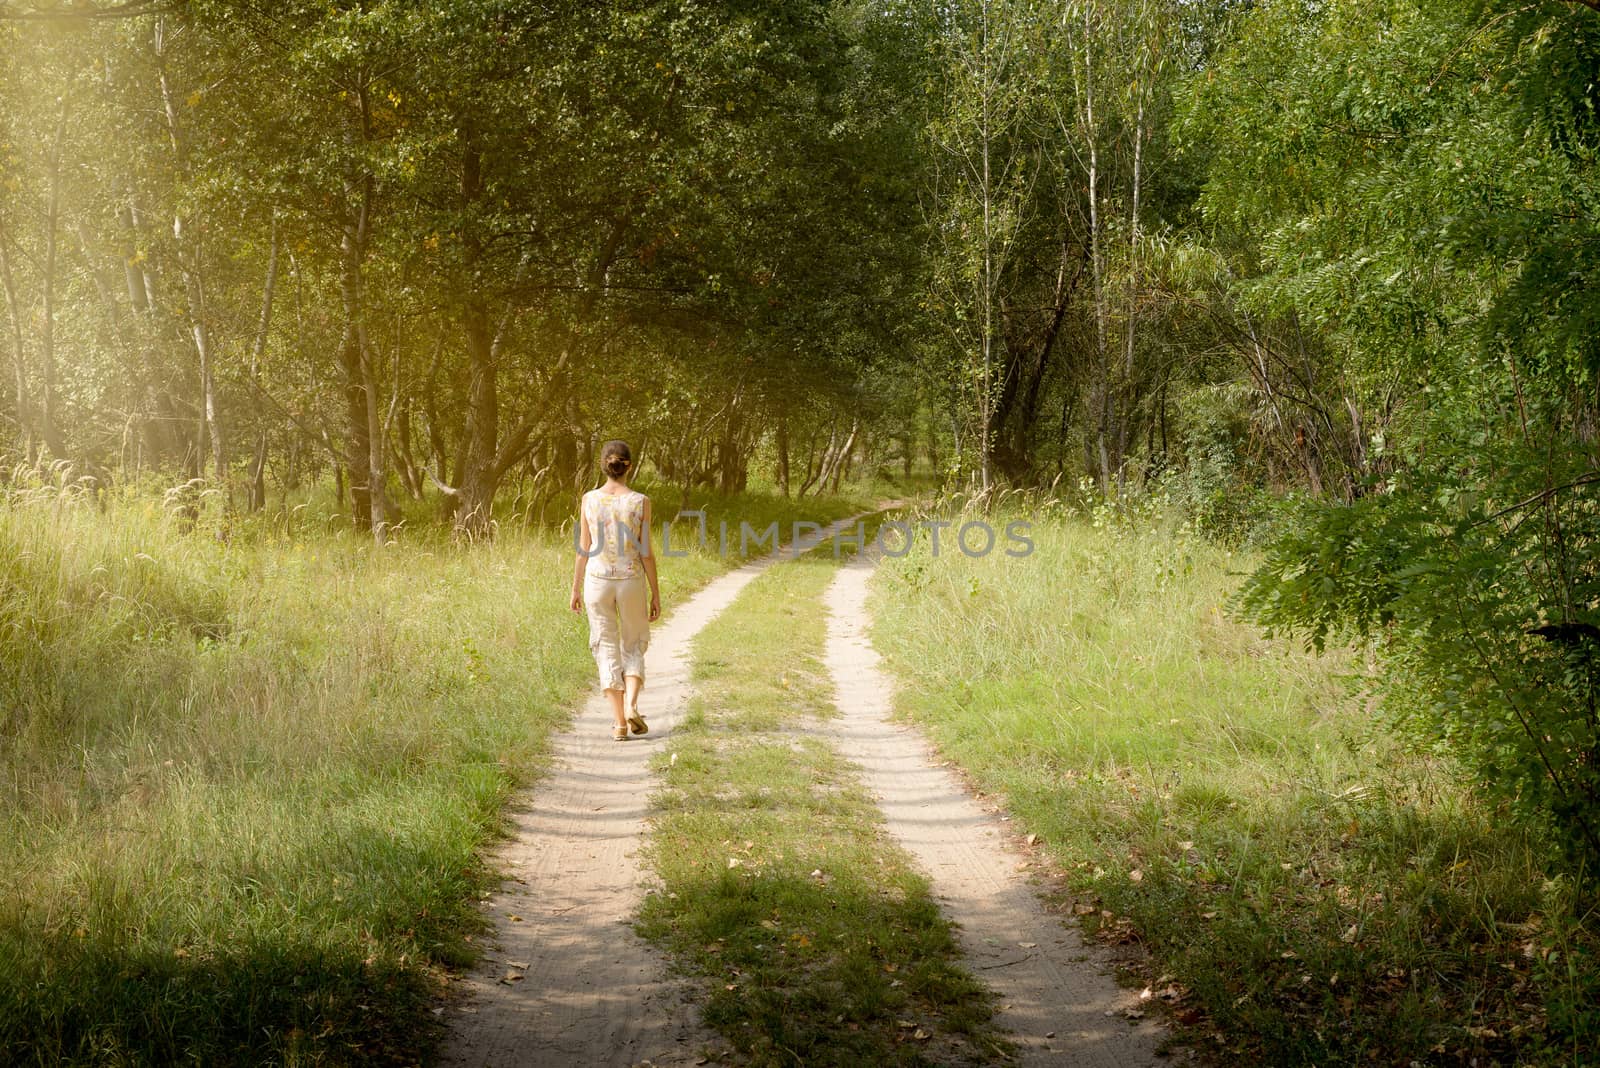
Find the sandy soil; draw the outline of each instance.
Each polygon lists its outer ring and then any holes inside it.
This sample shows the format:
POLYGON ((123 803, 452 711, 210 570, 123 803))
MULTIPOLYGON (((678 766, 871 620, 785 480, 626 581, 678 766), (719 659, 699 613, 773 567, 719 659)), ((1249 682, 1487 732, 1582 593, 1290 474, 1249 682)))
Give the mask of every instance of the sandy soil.
POLYGON ((975 801, 954 775, 940 766, 916 728, 890 721, 892 683, 865 634, 867 589, 874 561, 864 552, 842 567, 825 595, 830 617, 827 664, 835 682, 841 715, 827 724, 841 752, 860 767, 865 785, 878 797, 890 830, 929 877, 946 914, 958 925, 960 942, 974 973, 997 993, 1001 1009, 996 1022, 1014 1038, 1023 1065, 1069 1064, 1083 1068, 1125 1068, 1174 1063, 1155 1053, 1164 1031, 1146 1015, 1143 1019, 1137 992, 1120 987, 1109 974, 1110 959, 1042 906, 1028 879, 1026 858, 1010 844, 1004 825, 975 801))
MULTIPOLYGON (((689 644, 695 634, 731 603, 741 589, 780 557, 775 553, 720 576, 653 629, 640 708, 650 724, 650 734, 620 744, 611 739, 611 718, 602 694, 595 693, 568 730, 554 739, 554 770, 511 807, 512 832, 493 860, 507 875, 506 885, 484 906, 494 925, 493 949, 461 981, 464 993, 445 1010, 450 1033, 441 1052, 441 1063, 453 1066, 519 1066, 523 1068, 652 1064, 656 1066, 703 1063, 704 1052, 721 1046, 715 1035, 700 1027, 692 984, 668 976, 664 960, 630 926, 644 893, 635 853, 645 826, 653 780, 647 762, 677 724, 689 696, 689 644)), ((856 516, 835 526, 854 525, 856 516)))

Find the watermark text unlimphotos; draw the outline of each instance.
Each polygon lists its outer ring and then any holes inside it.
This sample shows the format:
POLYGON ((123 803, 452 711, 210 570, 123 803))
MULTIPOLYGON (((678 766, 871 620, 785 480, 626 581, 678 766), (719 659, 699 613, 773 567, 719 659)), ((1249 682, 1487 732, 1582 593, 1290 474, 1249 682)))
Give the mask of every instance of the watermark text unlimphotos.
MULTIPOLYGON (((797 520, 790 524, 788 541, 780 542, 781 524, 775 520, 759 530, 743 519, 733 531, 726 519, 718 522, 715 544, 717 553, 725 558, 734 544, 740 557, 750 556, 752 551, 782 552, 794 558, 830 540, 836 560, 847 545, 859 551, 869 548, 890 558, 908 556, 918 534, 927 534, 932 555, 937 556, 953 545, 964 555, 977 558, 999 551, 1010 557, 1024 557, 1032 554, 1031 520, 1012 520, 999 532, 981 518, 963 521, 927 519, 917 521, 887 520, 880 524, 871 541, 867 539, 865 522, 857 521, 853 531, 824 526, 815 522, 797 520)), ((574 526, 574 550, 590 559, 604 552, 608 543, 614 541, 619 555, 627 546, 642 550, 641 540, 627 524, 604 524, 592 534, 591 547, 586 551, 581 547, 579 526, 574 526)), ((711 543, 705 513, 699 510, 681 511, 677 518, 694 520, 698 528, 690 543, 705 551, 711 543)), ((692 548, 673 544, 673 522, 660 524, 660 554, 669 557, 687 557, 692 548)))

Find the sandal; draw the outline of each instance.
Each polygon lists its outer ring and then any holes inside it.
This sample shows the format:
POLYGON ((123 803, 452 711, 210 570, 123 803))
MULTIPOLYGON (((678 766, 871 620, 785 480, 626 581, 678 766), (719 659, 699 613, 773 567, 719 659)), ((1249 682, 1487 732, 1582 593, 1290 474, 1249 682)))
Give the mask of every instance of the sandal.
POLYGON ((629 736, 627 727, 623 726, 616 726, 613 731, 613 739, 616 741, 627 741, 629 736))
POLYGON ((643 735, 648 732, 648 726, 644 718, 635 709, 627 716, 627 724, 634 734, 643 735))

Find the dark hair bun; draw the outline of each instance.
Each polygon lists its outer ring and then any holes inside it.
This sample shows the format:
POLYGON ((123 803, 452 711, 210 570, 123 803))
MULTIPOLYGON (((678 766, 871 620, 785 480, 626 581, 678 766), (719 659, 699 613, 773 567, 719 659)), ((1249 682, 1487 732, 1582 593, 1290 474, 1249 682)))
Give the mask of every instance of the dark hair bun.
POLYGON ((605 443, 602 448, 601 453, 602 458, 601 465, 604 471, 612 477, 619 477, 631 467, 631 451, 625 442, 618 440, 613 440, 605 443))

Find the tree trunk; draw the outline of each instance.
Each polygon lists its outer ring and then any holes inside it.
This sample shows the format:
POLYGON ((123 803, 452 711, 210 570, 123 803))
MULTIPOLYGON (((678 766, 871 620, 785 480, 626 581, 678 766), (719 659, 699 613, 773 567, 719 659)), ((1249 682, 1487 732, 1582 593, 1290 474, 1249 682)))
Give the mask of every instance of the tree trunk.
MULTIPOLYGON (((351 199, 344 218, 340 245, 341 297, 344 322, 339 361, 343 371, 347 429, 345 456, 350 478, 354 522, 357 528, 369 531, 378 546, 387 542, 388 512, 385 489, 385 456, 377 382, 366 323, 364 264, 368 246, 375 195, 375 176, 368 170, 346 175, 346 190, 351 199)), ((371 116, 368 89, 364 83, 354 93, 359 110, 350 116, 346 137, 366 144, 371 138, 371 116)))
MULTIPOLYGON (((225 445, 219 418, 215 384, 215 356, 203 276, 203 237, 180 212, 173 215, 172 226, 179 269, 183 281, 190 332, 198 358, 201 395, 199 437, 209 442, 217 480, 224 488, 228 504, 231 509, 231 488, 228 484, 225 445)), ((162 16, 155 21, 154 44, 159 86, 175 171, 181 181, 187 178, 187 142, 179 121, 177 107, 167 74, 165 62, 166 18, 162 16)), ((205 454, 203 446, 198 454, 195 474, 205 476, 205 454)))
POLYGON ((1104 285, 1104 257, 1099 209, 1099 176, 1098 135, 1094 107, 1095 68, 1091 47, 1095 39, 1089 6, 1084 7, 1084 132, 1089 154, 1087 191, 1089 218, 1090 266, 1094 312, 1096 437, 1095 444, 1099 481, 1102 495, 1109 496, 1112 472, 1108 440, 1113 432, 1113 422, 1109 358, 1107 348, 1107 316, 1104 285))
POLYGON ((496 373, 487 313, 480 299, 468 299, 462 311, 469 367, 468 409, 464 447, 466 458, 455 518, 457 532, 479 537, 488 531, 494 497, 498 488, 499 474, 495 469, 498 438, 498 403, 496 373))
POLYGON ((1050 319, 1041 338, 1036 341, 1031 336, 1018 336, 1006 346, 1015 353, 1008 362, 996 409, 997 444, 995 450, 995 465, 1001 475, 1013 482, 1020 482, 1037 474, 1033 458, 1034 443, 1039 429, 1044 384, 1053 365, 1056 346, 1075 290, 1084 270, 1083 257, 1079 255, 1077 267, 1072 270, 1073 247, 1069 233, 1063 239, 1053 293, 1050 319))
POLYGON ((828 433, 828 442, 819 456, 817 452, 817 436, 815 432, 809 441, 802 482, 796 494, 797 498, 803 498, 813 485, 826 477, 828 459, 837 439, 837 417, 830 422, 828 433))
POLYGON ((164 387, 158 382, 155 370, 158 362, 154 351, 152 314, 155 303, 154 279, 139 246, 144 219, 130 193, 123 193, 126 198, 118 214, 124 239, 122 250, 125 283, 132 314, 137 351, 132 387, 135 398, 129 409, 139 410, 141 437, 155 458, 181 455, 181 436, 175 432, 178 425, 167 418, 174 406, 164 387))
POLYGON ((454 518, 456 532, 470 536, 482 536, 488 532, 500 475, 496 468, 499 428, 496 353, 489 312, 482 290, 483 244, 476 219, 472 217, 483 196, 481 157, 470 122, 460 122, 462 155, 460 190, 466 214, 460 236, 467 296, 460 310, 469 370, 466 420, 462 448, 463 465, 454 518))
MULTIPOLYGON (((434 469, 430 476, 437 485, 452 485, 442 422, 438 409, 437 391, 439 371, 444 347, 444 326, 441 326, 422 399, 434 469)), ((454 498, 447 495, 450 510, 454 508, 454 498)), ((456 478, 453 484, 459 484, 460 479, 456 478)))
POLYGON ((356 317, 359 313, 359 264, 353 248, 353 239, 348 230, 341 247, 341 290, 345 319, 339 354, 343 375, 346 433, 343 467, 349 473, 349 490, 353 523, 358 530, 370 531, 373 510, 370 492, 370 474, 368 470, 368 431, 360 334, 357 328, 356 317))
POLYGON ((848 478, 853 462, 854 455, 853 448, 856 436, 856 426, 853 422, 851 435, 847 440, 842 451, 841 462, 836 465, 831 489, 834 494, 838 494, 844 479, 848 478))
POLYGON ((993 72, 989 58, 989 24, 990 4, 984 3, 983 8, 982 70, 984 75, 981 104, 982 114, 980 134, 982 155, 983 260, 980 291, 981 307, 980 372, 978 379, 979 436, 978 447, 980 486, 985 493, 990 489, 992 480, 993 422, 993 355, 995 280, 993 219, 993 184, 991 174, 991 117, 993 72))
POLYGON ((392 445, 399 474, 409 497, 414 501, 424 501, 425 480, 422 465, 417 462, 414 440, 412 400, 408 397, 400 407, 392 440, 392 445))
POLYGON ((33 415, 27 388, 26 364, 22 318, 8 248, 8 238, 4 218, 0 216, 0 287, 4 290, 12 343, 12 361, 14 376, 14 401, 24 454, 31 464, 35 458, 33 415))
MULTIPOLYGON (((502 438, 499 432, 497 365, 501 348, 518 309, 508 305, 498 326, 491 331, 488 301, 482 289, 484 243, 470 215, 471 207, 484 198, 480 150, 473 140, 471 125, 463 122, 461 194, 469 213, 461 235, 468 294, 461 311, 470 371, 467 418, 457 459, 455 487, 441 485, 456 507, 455 526, 460 533, 475 537, 489 532, 494 499, 504 477, 525 454, 532 435, 559 409, 564 413, 567 432, 556 434, 552 462, 555 482, 577 488, 586 480, 588 465, 578 463, 579 441, 573 436, 580 423, 576 396, 571 392, 568 368, 585 346, 582 331, 590 319, 627 230, 626 212, 612 219, 584 279, 581 294, 566 331, 564 341, 541 400, 502 438)), ((529 267, 526 257, 518 268, 518 280, 529 267)))
POLYGON ((1120 395, 1122 403, 1118 422, 1117 475, 1119 495, 1125 490, 1125 472, 1135 405, 1135 358, 1139 295, 1140 227, 1143 145, 1145 134, 1145 116, 1144 87, 1147 78, 1140 80, 1139 99, 1134 130, 1134 150, 1131 180, 1131 200, 1129 216, 1129 252, 1124 360, 1120 395))
POLYGON ((776 435, 777 457, 776 480, 783 496, 787 498, 791 496, 790 478, 789 431, 786 412, 779 410, 776 435))
POLYGON ((386 456, 375 355, 366 338, 364 326, 359 328, 363 393, 365 401, 367 424, 369 499, 371 514, 371 530, 376 544, 381 546, 387 543, 389 516, 386 489, 386 456))
MULTIPOLYGON (((841 468, 854 445, 859 427, 859 421, 853 418, 850 429, 843 443, 836 449, 831 448, 825 457, 816 482, 819 492, 830 487, 832 492, 837 493, 841 468)), ((833 442, 830 435, 830 447, 833 442)))
POLYGON ((743 479, 744 461, 740 442, 742 419, 739 404, 742 387, 737 387, 728 404, 728 412, 717 448, 718 486, 721 493, 730 494, 738 491, 743 479))
MULTIPOLYGON (((278 224, 275 217, 272 224, 268 267, 263 289, 261 310, 251 356, 250 371, 252 381, 260 388, 261 378, 261 365, 264 358, 269 335, 277 279, 280 239, 278 224)), ((255 512, 265 507, 265 484, 264 471, 267 453, 268 435, 264 426, 258 433, 255 452, 250 465, 248 493, 248 511, 255 512)))
MULTIPOLYGON (((190 331, 198 358, 202 417, 200 436, 208 441, 217 481, 226 490, 226 499, 231 507, 231 489, 228 485, 225 444, 219 419, 215 381, 215 351, 209 326, 206 293, 200 273, 201 244, 198 239, 193 242, 186 258, 181 250, 184 244, 185 229, 182 217, 174 217, 174 234, 180 245, 179 257, 190 321, 190 331)), ((205 458, 202 450, 198 474, 203 477, 205 473, 205 458)))
POLYGON ((48 204, 46 218, 46 249, 43 280, 43 317, 41 339, 42 402, 40 413, 40 431, 46 447, 55 459, 66 459, 66 448, 57 423, 55 344, 55 288, 58 253, 58 227, 60 215, 61 153, 68 114, 68 104, 63 100, 55 132, 50 158, 48 204))

